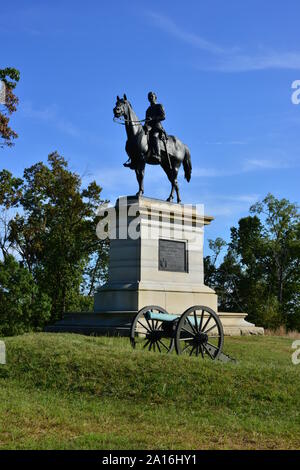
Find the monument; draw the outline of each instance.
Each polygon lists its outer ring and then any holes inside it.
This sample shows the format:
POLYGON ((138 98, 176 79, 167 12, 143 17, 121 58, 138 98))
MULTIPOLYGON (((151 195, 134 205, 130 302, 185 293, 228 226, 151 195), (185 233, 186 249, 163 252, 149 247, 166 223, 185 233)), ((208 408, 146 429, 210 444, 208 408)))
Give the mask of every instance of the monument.
POLYGON ((110 237, 109 282, 99 289, 95 297, 95 311, 100 312, 112 311, 136 312, 146 305, 154 304, 159 305, 171 312, 180 314, 190 306, 201 303, 217 310, 217 297, 213 290, 204 285, 203 262, 203 227, 212 221, 212 217, 205 216, 198 213, 195 206, 186 206, 143 197, 119 198, 115 207, 111 208, 110 218, 112 225, 110 229, 114 236, 110 237))
MULTIPOLYGON (((125 94, 121 99, 118 95, 113 118, 125 126, 127 137, 125 149, 130 159, 123 166, 135 171, 139 187, 136 196, 119 197, 115 205, 107 208, 101 215, 101 221, 96 229, 99 238, 109 237, 110 243, 109 270, 108 282, 99 288, 94 297, 94 312, 67 314, 63 320, 48 328, 48 331, 69 331, 99 334, 107 333, 127 335, 133 318, 139 310, 147 305, 157 305, 174 314, 180 314, 193 305, 205 305, 217 312, 217 295, 212 289, 204 285, 203 258, 203 246, 204 228, 213 221, 213 217, 204 214, 203 206, 187 205, 181 204, 177 175, 182 163, 187 182, 191 180, 192 168, 190 150, 177 137, 167 135, 161 124, 166 115, 163 106, 157 103, 156 93, 149 92, 148 97, 150 103, 143 121, 139 120, 125 94), (171 191, 166 201, 144 197, 144 178, 146 164, 161 165, 171 184, 171 191), (177 203, 172 202, 176 191, 177 203)), ((225 334, 263 334, 263 329, 245 321, 246 313, 226 313, 218 312, 225 334)))

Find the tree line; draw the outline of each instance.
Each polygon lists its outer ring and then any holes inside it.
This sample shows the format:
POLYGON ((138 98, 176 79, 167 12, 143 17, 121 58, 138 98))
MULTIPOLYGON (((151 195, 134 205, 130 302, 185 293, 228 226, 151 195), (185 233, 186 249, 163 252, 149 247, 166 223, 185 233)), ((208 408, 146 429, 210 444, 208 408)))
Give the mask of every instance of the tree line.
POLYGON ((80 311, 93 310, 93 295, 97 286, 106 280, 108 260, 108 242, 99 240, 96 235, 96 226, 98 222, 97 208, 106 201, 101 199, 102 188, 93 181, 84 189, 80 176, 69 169, 67 161, 56 152, 52 152, 48 157, 47 164, 40 162, 24 170, 23 178, 15 177, 7 169, 0 172, 0 335, 20 334, 26 331, 42 329, 46 323, 52 323, 61 318, 66 311, 80 311))
POLYGON ((219 300, 219 311, 245 312, 249 315, 247 319, 258 325, 273 329, 283 325, 289 330, 294 329, 300 331, 300 217, 298 205, 290 202, 286 199, 278 199, 269 193, 262 201, 250 206, 250 215, 239 220, 237 227, 232 227, 229 244, 220 238, 208 242, 213 254, 204 258, 205 271, 205 283, 216 290, 219 300), (224 251, 223 260, 220 259, 224 251))

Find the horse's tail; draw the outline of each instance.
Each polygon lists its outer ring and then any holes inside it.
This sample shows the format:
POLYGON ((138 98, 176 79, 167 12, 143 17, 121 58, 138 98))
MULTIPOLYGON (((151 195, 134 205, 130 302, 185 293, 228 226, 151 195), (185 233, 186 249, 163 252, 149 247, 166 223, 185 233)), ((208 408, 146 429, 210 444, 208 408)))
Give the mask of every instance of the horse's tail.
POLYGON ((185 146, 185 154, 183 162, 184 172, 185 179, 189 182, 191 178, 192 168, 191 157, 190 152, 187 146, 185 146))

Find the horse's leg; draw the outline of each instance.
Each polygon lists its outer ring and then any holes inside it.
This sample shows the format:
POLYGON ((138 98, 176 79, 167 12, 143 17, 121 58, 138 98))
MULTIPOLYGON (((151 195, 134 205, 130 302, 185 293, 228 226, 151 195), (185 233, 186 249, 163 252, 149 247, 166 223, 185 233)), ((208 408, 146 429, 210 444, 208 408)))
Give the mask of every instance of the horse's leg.
POLYGON ((144 193, 144 177, 145 167, 144 165, 143 169, 140 170, 140 181, 139 194, 140 192, 139 196, 142 196, 144 193))
POLYGON ((174 181, 171 181, 172 187, 171 186, 171 191, 169 197, 167 199, 168 202, 172 202, 174 198, 174 194, 175 186, 173 182, 174 181))
POLYGON ((137 197, 139 197, 143 195, 144 193, 144 175, 145 165, 142 165, 141 167, 135 170, 136 174, 136 176, 139 186, 139 190, 136 194, 137 197))
POLYGON ((169 196, 167 199, 168 202, 172 202, 174 198, 175 185, 174 184, 174 169, 172 168, 173 169, 168 168, 164 168, 164 169, 171 184, 171 191, 169 196))
POLYGON ((177 179, 177 177, 180 165, 180 163, 178 167, 177 165, 174 169, 174 176, 173 183, 176 191, 177 199, 177 203, 180 203, 181 201, 178 182, 177 179))
POLYGON ((177 203, 180 203, 181 201, 178 182, 177 179, 177 177, 174 177, 173 181, 172 179, 172 187, 170 195, 168 199, 166 200, 170 202, 173 201, 174 197, 174 190, 176 190, 177 199, 177 203))
POLYGON ((167 200, 167 201, 172 202, 174 198, 174 191, 176 191, 177 199, 177 203, 180 203, 181 201, 178 182, 177 179, 178 172, 180 167, 180 161, 173 160, 173 165, 172 169, 163 167, 165 168, 164 169, 172 186, 170 194, 167 200))
POLYGON ((180 203, 181 201, 179 189, 179 187, 177 179, 177 177, 174 182, 176 192, 177 196, 177 203, 180 203))
POLYGON ((140 170, 136 170, 138 169, 134 170, 136 171, 136 175, 139 187, 139 189, 137 193, 136 194, 137 197, 140 197, 143 193, 143 178, 142 178, 140 170))
POLYGON ((167 159, 165 154, 163 154, 162 159, 161 165, 167 176, 172 186, 171 187, 171 191, 169 196, 167 199, 168 202, 172 202, 173 201, 175 188, 173 181, 174 179, 174 168, 170 168, 170 166, 169 159, 167 159))

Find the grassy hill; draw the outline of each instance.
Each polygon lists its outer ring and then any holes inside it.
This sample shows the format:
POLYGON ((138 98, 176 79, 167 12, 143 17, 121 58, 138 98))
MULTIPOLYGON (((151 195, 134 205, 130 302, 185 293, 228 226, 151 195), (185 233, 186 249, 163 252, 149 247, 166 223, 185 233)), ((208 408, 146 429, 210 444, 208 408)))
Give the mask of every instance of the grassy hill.
POLYGON ((69 334, 50 334, 40 333, 5 339, 7 350, 7 366, 0 366, 0 448, 13 449, 181 449, 286 448, 300 448, 300 367, 291 363, 291 339, 276 337, 242 337, 225 339, 225 352, 239 360, 237 364, 226 364, 193 358, 179 357, 174 354, 167 356, 154 353, 132 351, 127 338, 88 337, 69 334))

